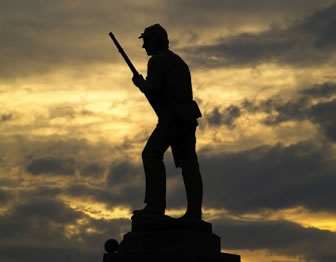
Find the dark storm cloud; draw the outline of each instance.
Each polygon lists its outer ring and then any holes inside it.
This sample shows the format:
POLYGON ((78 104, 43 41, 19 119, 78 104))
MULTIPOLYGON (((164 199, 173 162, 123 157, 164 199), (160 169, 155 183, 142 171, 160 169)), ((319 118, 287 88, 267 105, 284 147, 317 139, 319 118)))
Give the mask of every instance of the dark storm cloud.
POLYGON ((336 105, 336 100, 332 98, 336 95, 336 83, 323 83, 300 91, 297 97, 289 101, 285 102, 276 99, 276 97, 263 101, 256 105, 252 102, 246 101, 241 106, 250 112, 262 111, 261 112, 269 113, 264 122, 266 125, 277 125, 283 122, 294 120, 297 121, 308 120, 320 127, 322 134, 326 136, 331 142, 336 142, 336 123, 335 119, 336 105), (325 99, 318 102, 312 100, 315 99, 325 99))
MULTIPOLYGON (((114 47, 107 33, 113 29, 132 57, 139 57, 139 45, 133 46, 137 35, 148 25, 159 22, 163 24, 175 38, 171 42, 178 42, 181 38, 175 33, 181 31, 183 36, 189 44, 195 44, 195 40, 202 38, 202 33, 217 27, 221 31, 229 31, 252 24, 266 26, 270 23, 287 23, 286 19, 296 19, 318 8, 324 7, 331 3, 331 0, 322 0, 317 2, 312 0, 282 1, 275 1, 257 0, 252 2, 243 0, 235 1, 190 1, 192 0, 150 2, 145 4, 127 0, 121 1, 99 1, 98 5, 89 1, 71 1, 60 0, 56 2, 36 0, 16 4, 11 1, 3 1, 1 7, 0 47, 2 51, 0 55, 0 77, 19 77, 46 72, 62 68, 76 67, 80 69, 84 66, 96 63, 122 63, 114 47)), ((256 45, 257 53, 264 56, 272 55, 271 44, 275 46, 276 52, 282 52, 282 46, 288 47, 288 41, 282 41, 277 33, 269 35, 276 40, 269 40, 262 46, 267 50, 263 53, 259 47, 260 41, 245 37, 233 39, 223 47, 233 48, 231 43, 236 43, 247 50, 250 45, 256 45), (242 43, 246 40, 247 44, 242 43)), ((218 49, 222 49, 220 44, 218 47, 200 47, 198 55, 204 52, 217 54, 218 49)), ((324 33, 317 42, 317 46, 325 46, 332 34, 324 33)), ((314 27, 307 23, 307 28, 314 31, 314 27)), ((237 53, 232 57, 240 57, 237 53)), ((223 33, 219 31, 218 38, 223 33)))
MULTIPOLYGON (((21 149, 17 155, 21 157, 20 161, 20 165, 24 165, 25 171, 34 175, 46 175, 51 174, 67 176, 78 173, 83 177, 94 180, 102 178, 106 170, 111 166, 111 162, 119 164, 124 160, 108 160, 111 159, 118 159, 126 155, 125 151, 129 149, 133 143, 137 143, 137 137, 132 138, 128 138, 119 145, 115 145, 103 143, 92 144, 85 139, 69 139, 65 137, 57 136, 46 137, 30 140, 24 137, 18 137, 13 140, 19 144, 21 149)), ((16 148, 16 144, 0 144, 1 148, 10 147, 16 148)), ((8 154, 4 150, 3 155, 8 154)), ((113 163, 112 168, 115 167, 113 163)))
POLYGON ((287 121, 301 121, 306 120, 311 122, 319 127, 321 131, 321 135, 333 142, 336 142, 336 123, 335 119, 336 105, 336 83, 327 82, 322 84, 317 84, 299 91, 295 94, 291 100, 285 101, 277 95, 268 99, 256 102, 256 101, 245 100, 238 106, 232 105, 224 109, 220 109, 216 107, 205 117, 210 125, 218 126, 222 124, 226 125, 230 128, 235 128, 234 121, 246 113, 256 113, 260 112, 268 114, 267 115, 262 122, 267 125, 275 126, 287 121))
POLYGON ((50 261, 54 262, 62 260, 73 262, 80 260, 90 262, 88 261, 99 260, 102 256, 104 241, 112 237, 120 240, 120 234, 125 233, 128 229, 129 221, 124 219, 108 220, 91 219, 84 214, 67 207, 62 201, 58 201, 50 198, 38 198, 35 192, 28 192, 24 194, 25 198, 24 202, 16 205, 8 212, 0 216, 0 261, 29 261, 50 261), (75 225, 78 219, 85 219, 86 223, 82 224, 71 234, 67 226, 71 226, 75 225), (88 230, 93 228, 97 231, 92 232, 88 230))
POLYGON ((68 196, 83 199, 83 201, 87 200, 91 200, 96 202, 105 204, 108 207, 112 209, 118 206, 122 206, 132 208, 130 209, 135 209, 143 206, 144 188, 144 183, 132 184, 126 184, 122 186, 116 187, 109 186, 105 185, 95 186, 90 186, 83 184, 77 183, 79 184, 71 185, 64 189, 63 193, 68 196))
POLYGON ((333 101, 318 104, 311 107, 310 111, 311 115, 311 120, 319 125, 326 136, 329 139, 333 142, 336 143, 336 120, 335 116, 336 108, 336 99, 332 100, 333 101))
POLYGON ((47 110, 49 110, 49 119, 52 119, 60 117, 66 117, 73 118, 87 116, 91 116, 95 114, 95 113, 85 109, 82 109, 76 110, 76 107, 73 105, 62 104, 57 106, 51 107, 47 110))
MULTIPOLYGON (((12 194, 6 191, 1 191, 0 189, 0 204, 1 206, 5 206, 10 199, 11 199, 12 195, 12 194)), ((1 184, 1 180, 0 182, 1 184)))
MULTIPOLYGON (((262 16, 269 17, 267 16, 288 15, 291 13, 301 14, 302 11, 308 11, 330 5, 333 1, 331 0, 321 1, 317 4, 315 0, 298 0, 294 1, 288 0, 277 1, 261 0, 252 1, 238 0, 234 1, 212 0, 205 2, 201 0, 173 0, 168 2, 171 4, 168 7, 169 11, 175 10, 179 15, 184 9, 184 14, 194 15, 200 19, 211 18, 215 19, 217 15, 226 16, 230 16, 231 19, 237 15, 241 17, 241 19, 245 19, 245 17, 257 16, 261 17, 262 16)), ((197 24, 196 18, 194 21, 197 24)))
POLYGON ((0 123, 2 122, 6 122, 12 120, 13 118, 13 114, 9 113, 10 114, 0 114, 0 123))
POLYGON ((335 15, 336 9, 336 5, 335 3, 331 6, 332 7, 317 11, 308 19, 301 25, 305 31, 313 33, 316 37, 314 42, 314 46, 318 48, 322 48, 335 47, 336 43, 336 36, 334 32, 334 28, 336 27, 336 20, 335 15))
POLYGON ((241 34, 239 36, 221 40, 217 44, 187 48, 181 51, 186 53, 186 58, 195 66, 205 68, 209 67, 232 66, 256 65, 265 62, 272 62, 282 57, 285 52, 290 49, 291 44, 288 40, 281 37, 271 36, 264 36, 248 34, 241 34))
POLYGON ((98 163, 92 163, 90 164, 89 164, 80 169, 80 174, 81 176, 94 177, 99 177, 103 176, 104 172, 105 169, 98 163))
POLYGON ((59 189, 57 184, 54 189, 46 188, 42 191, 41 186, 37 193, 48 197, 56 196, 63 194, 85 200, 90 200, 105 204, 110 207, 122 205, 127 206, 138 207, 143 205, 144 178, 142 166, 129 160, 125 159, 113 158, 117 152, 124 157, 123 151, 128 148, 130 143, 132 143, 132 139, 128 139, 128 145, 115 146, 107 144, 90 144, 85 140, 68 140, 55 137, 40 141, 27 141, 24 139, 20 140, 22 150, 27 154, 22 162, 25 163, 25 171, 35 176, 63 176, 62 180, 70 183, 66 186, 59 189), (32 144, 34 144, 34 150, 30 151, 32 144), (106 157, 114 159, 109 161, 104 158, 106 157), (74 176, 78 173, 80 177, 74 176))
MULTIPOLYGON (((81 213, 73 210, 65 206, 62 202, 49 199, 39 199, 30 195, 30 198, 26 198, 24 202, 12 207, 10 211, 4 214, 0 217, 1 223, 0 222, 1 231, 0 240, 3 244, 8 243, 20 245, 25 244, 28 249, 29 245, 38 248, 40 244, 46 248, 59 244, 60 246, 62 242, 69 243, 64 236, 66 224, 74 223, 76 219, 83 217, 81 213)), ((1 257, 3 257, 3 253, 1 253, 1 257)))
MULTIPOLYGON (((103 203, 108 207, 113 208, 116 206, 124 206, 134 210, 143 207, 144 194, 145 190, 145 178, 142 165, 126 160, 121 160, 112 164, 106 178, 106 182, 95 185, 92 183, 89 185, 79 181, 75 183, 73 182, 61 192, 68 196, 83 199, 89 199, 96 202, 103 203)), ((180 169, 176 169, 171 154, 168 150, 165 155, 165 162, 168 184, 171 180, 175 180, 173 185, 167 193, 167 206, 170 208, 186 208, 186 196, 180 169), (179 181, 176 185, 176 176, 179 181)))
POLYGON ((206 45, 188 48, 183 50, 194 65, 201 67, 234 66, 253 66, 267 62, 273 62, 297 66, 315 66, 331 62, 333 62, 333 54, 336 49, 336 44, 335 37, 333 33, 336 23, 336 3, 329 7, 315 12, 304 20, 288 27, 287 29, 282 29, 275 27, 263 33, 257 34, 244 33, 236 36, 218 39, 218 42, 212 45, 206 45))
POLYGON ((135 208, 143 205, 144 185, 144 176, 142 167, 136 164, 126 160, 121 160, 112 164, 106 178, 106 182, 98 185, 88 185, 81 183, 73 183, 64 190, 64 194, 75 197, 85 199, 89 199, 98 202, 103 203, 112 208, 116 206, 127 206, 133 208, 135 208))
MULTIPOLYGON (((73 245, 65 246, 66 245, 58 246, 36 245, 29 245, 20 241, 16 241, 21 243, 15 243, 15 245, 7 243, 6 242, 0 246, 0 256, 3 261, 8 261, 19 262, 24 260, 28 262, 39 261, 46 261, 55 262, 64 261, 75 262, 79 260, 84 262, 88 262, 96 260, 101 258, 103 252, 94 252, 91 250, 86 249, 82 249, 78 246, 73 245)), ((46 241, 53 242, 49 239, 46 239, 46 241)), ((80 245, 80 243, 77 244, 80 245)))
POLYGON ((236 106, 232 105, 231 105, 223 110, 222 110, 218 107, 216 107, 209 113, 205 116, 206 121, 210 124, 208 125, 218 126, 223 124, 229 127, 230 128, 234 128, 235 124, 234 123, 236 119, 240 117, 241 113, 240 112, 240 108, 236 106))
MULTIPOLYGON (((48 201, 53 201, 61 196, 66 196, 71 198, 80 199, 84 204, 88 201, 96 203, 105 204, 108 209, 112 209, 119 206, 129 207, 135 209, 143 205, 144 187, 144 182, 139 180, 135 175, 131 180, 122 184, 111 186, 103 182, 95 183, 95 180, 86 181, 81 178, 78 180, 73 180, 68 185, 64 186, 55 185, 44 186, 40 185, 35 187, 33 190, 23 191, 18 191, 19 199, 30 201, 21 207, 21 205, 17 205, 22 211, 27 206, 33 210, 39 208, 36 206, 41 206, 40 202, 43 198, 46 201, 42 203, 48 203, 48 201)), ((53 210, 55 210, 55 204, 51 204, 53 210)), ((51 216, 53 216, 52 212, 46 211, 51 216)), ((37 212, 38 216, 44 216, 38 212, 37 212)), ((35 210, 27 213, 35 213, 35 210)))
POLYGON ((127 12, 131 15, 136 15, 136 11, 131 9, 131 5, 126 1, 113 2, 102 1, 98 4, 94 4, 90 1, 65 1, 61 0, 57 2, 49 1, 33 0, 28 2, 23 2, 16 4, 11 1, 4 1, 1 6, 1 10, 0 47, 2 51, 0 54, 0 76, 5 77, 22 76, 57 69, 61 66, 84 66, 88 63, 113 62, 112 55, 113 46, 107 34, 111 28, 116 29, 116 25, 121 33, 130 26, 122 15, 127 12), (125 20, 125 24, 120 22, 125 20))
MULTIPOLYGON (((236 213, 257 212, 264 209, 277 209, 302 206, 312 210, 320 210, 336 212, 335 205, 328 199, 334 199, 336 195, 334 188, 336 181, 334 174, 336 173, 336 166, 332 157, 333 153, 328 144, 319 144, 315 141, 308 141, 286 146, 280 144, 273 146, 264 146, 245 151, 213 155, 209 157, 200 152, 199 157, 204 183, 204 198, 206 207, 225 208, 236 213)), ((70 185, 63 193, 67 195, 84 199, 88 198, 97 202, 104 203, 112 208, 117 205, 128 206, 133 209, 143 205, 144 187, 144 177, 142 168, 124 160, 113 165, 106 179, 107 183, 96 186, 90 186, 79 183, 70 185)), ((179 169, 175 169, 169 152, 167 152, 166 163, 168 179, 175 180, 174 185, 167 193, 167 207, 172 208, 185 208, 186 200, 183 183, 179 169)))
MULTIPOLYGON (((123 153, 126 147, 125 145, 122 146, 118 145, 113 145, 101 142, 102 143, 90 143, 86 138, 69 138, 65 136, 60 136, 54 135, 43 138, 39 137, 32 139, 21 136, 16 136, 13 143, 19 143, 25 154, 23 155, 25 164, 27 166, 31 165, 35 160, 52 158, 55 161, 65 159, 75 159, 76 166, 86 166, 93 163, 100 163, 104 162, 106 156, 110 156, 113 157, 118 152, 123 153)), ((70 163, 73 160, 69 160, 70 163)))
POLYGON ((26 168, 26 171, 34 175, 52 174, 55 175, 73 175, 75 172, 75 160, 72 158, 62 158, 46 157, 44 158, 36 159, 31 162, 26 168))
POLYGON ((138 175, 142 170, 142 168, 131 163, 126 161, 123 161, 123 162, 115 164, 111 169, 109 173, 107 178, 107 182, 109 185, 120 184, 126 183, 130 179, 136 175, 138 175))
POLYGON ((232 211, 241 213, 261 210, 266 208, 273 209, 285 208, 299 206, 303 206, 309 209, 316 210, 336 211, 334 203, 330 199, 336 198, 336 193, 333 188, 336 183, 336 166, 333 158, 331 149, 325 144, 318 146, 312 142, 301 142, 288 146, 283 146, 279 144, 274 146, 264 146, 241 152, 221 154, 210 157, 201 157, 200 160, 202 170, 204 175, 205 191, 205 202, 208 207, 226 208, 232 211))
POLYGON ((298 256, 302 257, 308 261, 328 262, 336 260, 336 251, 331 247, 336 245, 336 233, 325 230, 321 230, 314 228, 305 228, 297 224, 283 220, 265 221, 240 221, 229 219, 223 219, 214 221, 213 222, 216 231, 221 237, 222 248, 227 249, 234 249, 261 250, 266 249, 275 253, 287 256, 298 256))
POLYGON ((310 106, 310 102, 307 98, 303 97, 303 98, 294 101, 290 101, 283 103, 271 99, 263 102, 261 108, 265 109, 265 112, 269 111, 269 114, 265 120, 264 123, 268 125, 276 125, 286 121, 295 120, 304 120, 308 118, 307 114, 310 106))
MULTIPOLYGON (((336 182, 333 175, 336 170, 334 162, 331 158, 332 154, 327 144, 319 145, 315 142, 304 142, 288 146, 280 145, 260 147, 245 151, 235 153, 219 154, 212 157, 206 157, 201 150, 199 154, 200 163, 205 185, 205 206, 210 207, 223 207, 233 211, 242 213, 267 208, 274 209, 291 207, 302 205, 310 209, 335 210, 334 205, 325 199, 332 199, 336 196, 332 187, 336 182)), ((72 181, 70 185, 62 190, 63 194, 82 199, 88 199, 99 202, 111 207, 118 205, 127 206, 134 208, 138 208, 143 205, 144 187, 144 176, 143 169, 140 164, 121 159, 110 164, 110 168, 104 181, 92 179, 88 183, 78 180, 72 181)), ((167 195, 167 205, 172 208, 184 208, 185 194, 182 178, 178 184, 170 189, 167 195)), ((44 163, 46 158, 39 158, 35 156, 26 169, 37 174, 52 172, 63 173, 59 167, 52 168, 44 163)), ((76 165, 88 169, 92 175, 101 167, 106 166, 103 162, 79 161, 76 165)), ((170 154, 167 151, 166 162, 168 179, 176 179, 176 176, 180 176, 180 170, 174 168, 170 154)), ((69 157, 78 154, 78 150, 69 150, 69 157)), ((59 150, 56 145, 47 147, 59 150)), ((324 115, 316 113, 316 117, 324 115)), ((96 151, 87 147, 88 151, 96 151)), ((63 146, 59 144, 60 148, 67 149, 63 146)), ((59 163, 53 159, 52 163, 59 163)), ((72 166, 71 172, 76 169, 72 166)))
POLYGON ((23 218, 33 218, 35 217, 42 220, 45 218, 47 218, 56 223, 70 223, 81 217, 82 215, 81 213, 74 210, 65 206, 63 202, 58 200, 52 200, 47 198, 41 199, 31 197, 28 201, 24 201, 23 203, 19 203, 12 212, 12 217, 23 218))
POLYGON ((334 83, 327 83, 329 82, 322 84, 318 84, 309 88, 306 88, 300 91, 301 94, 314 98, 328 98, 334 96, 332 95, 336 95, 336 84, 334 83))

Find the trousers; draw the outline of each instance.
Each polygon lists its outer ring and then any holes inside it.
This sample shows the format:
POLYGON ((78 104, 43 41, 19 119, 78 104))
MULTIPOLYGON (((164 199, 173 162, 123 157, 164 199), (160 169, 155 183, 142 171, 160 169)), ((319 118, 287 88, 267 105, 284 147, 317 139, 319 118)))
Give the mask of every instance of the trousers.
POLYGON ((196 138, 195 134, 196 130, 196 125, 186 125, 175 123, 161 123, 159 122, 149 138, 142 153, 143 166, 144 166, 146 188, 145 193, 145 204, 153 205, 164 210, 166 207, 166 172, 163 159, 165 153, 169 146, 171 147, 176 168, 177 167, 181 167, 182 171, 182 175, 186 192, 187 202, 187 213, 194 215, 200 215, 201 211, 203 190, 203 185, 197 156, 195 148, 196 144, 196 138))

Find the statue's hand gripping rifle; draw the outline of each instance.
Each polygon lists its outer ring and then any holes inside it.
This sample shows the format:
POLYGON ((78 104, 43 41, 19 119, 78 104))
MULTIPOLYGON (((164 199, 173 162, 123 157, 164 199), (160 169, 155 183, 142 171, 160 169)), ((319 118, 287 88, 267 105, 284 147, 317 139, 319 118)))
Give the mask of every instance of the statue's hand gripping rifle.
POLYGON ((109 35, 115 44, 118 50, 121 54, 125 61, 128 65, 133 74, 134 77, 139 76, 139 74, 138 72, 132 63, 123 49, 120 45, 116 38, 115 37, 111 31, 109 34, 109 35))

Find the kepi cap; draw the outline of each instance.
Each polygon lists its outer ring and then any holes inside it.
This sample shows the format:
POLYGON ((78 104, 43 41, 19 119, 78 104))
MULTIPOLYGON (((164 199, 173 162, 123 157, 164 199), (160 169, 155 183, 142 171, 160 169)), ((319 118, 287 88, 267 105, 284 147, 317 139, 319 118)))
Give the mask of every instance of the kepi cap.
POLYGON ((144 32, 138 37, 139 39, 142 38, 152 36, 157 36, 165 38, 169 39, 168 38, 168 34, 166 30, 159 24, 155 24, 150 26, 146 28, 145 28, 144 32))

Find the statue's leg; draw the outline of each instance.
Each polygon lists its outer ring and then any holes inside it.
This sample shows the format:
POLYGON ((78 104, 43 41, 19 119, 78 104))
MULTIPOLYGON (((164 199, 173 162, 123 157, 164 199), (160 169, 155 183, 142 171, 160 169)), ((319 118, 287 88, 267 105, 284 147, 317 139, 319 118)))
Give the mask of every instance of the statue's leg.
POLYGON ((177 139, 172 143, 172 149, 176 165, 182 167, 182 174, 185 187, 186 191, 187 201, 188 204, 186 213, 184 217, 194 218, 197 219, 201 219, 202 215, 202 206, 203 184, 200 171, 199 166, 197 155, 195 149, 196 143, 196 139, 195 135, 196 127, 190 126, 186 127, 183 127, 179 130, 177 139))
POLYGON ((143 164, 145 173, 146 186, 145 197, 145 202, 148 207, 160 210, 164 212, 166 205, 166 175, 165 166, 163 161, 163 157, 165 152, 169 146, 169 139, 168 134, 169 130, 169 126, 163 125, 157 125, 157 126, 149 138, 145 147, 142 153, 143 164))

